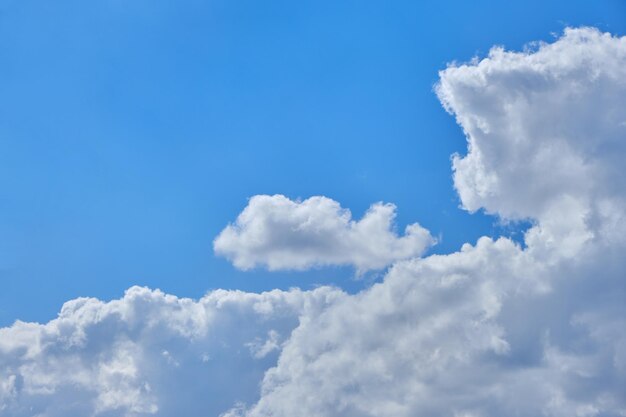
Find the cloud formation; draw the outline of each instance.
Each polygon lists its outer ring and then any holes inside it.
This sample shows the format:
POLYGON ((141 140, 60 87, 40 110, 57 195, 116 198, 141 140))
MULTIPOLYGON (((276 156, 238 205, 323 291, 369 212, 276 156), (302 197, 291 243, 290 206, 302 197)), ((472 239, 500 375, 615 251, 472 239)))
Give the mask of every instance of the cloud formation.
POLYGON ((327 288, 304 292, 299 290, 269 292, 258 294, 220 290, 211 292, 199 300, 181 298, 134 286, 120 299, 106 303, 89 297, 66 302, 57 318, 45 324, 16 322, 13 326, 0 330, 0 415, 15 417, 60 417, 161 415, 217 416, 237 402, 252 402, 258 395, 257 385, 265 370, 276 362, 277 350, 298 324, 300 316, 317 314, 336 299, 345 295, 339 290, 327 288))
MULTIPOLYGON (((347 297, 325 310, 321 316, 302 323, 285 345, 277 366, 265 374, 260 401, 245 411, 228 415, 263 416, 496 416, 619 416, 626 410, 623 393, 626 371, 624 364, 625 329, 623 277, 615 271, 602 277, 602 283, 589 283, 590 276, 578 274, 564 265, 548 268, 506 238, 494 241, 483 237, 475 246, 466 246, 460 253, 398 263, 390 272, 384 282, 354 297, 347 297), (550 281, 551 291, 545 290, 537 280, 550 281)), ((582 262, 575 266, 585 270, 591 266, 582 262)))
POLYGON ((506 219, 533 219, 541 223, 542 233, 549 234, 562 250, 572 250, 588 238, 620 239, 626 232, 624 218, 626 172, 623 168, 623 158, 626 152, 626 38, 618 38, 591 28, 567 29, 562 37, 552 44, 537 44, 527 52, 510 52, 496 47, 480 62, 451 67, 441 72, 436 91, 445 108, 454 115, 468 138, 468 155, 453 157, 454 182, 464 207, 472 212, 482 208, 506 219))
POLYGON ((569 29, 556 43, 539 45, 534 50, 518 53, 495 48, 485 60, 442 70, 437 92, 446 109, 454 114, 467 135, 469 154, 453 158, 455 185, 466 209, 484 209, 505 219, 531 219, 536 224, 525 234, 525 249, 508 239, 481 238, 476 245, 465 244, 461 252, 397 262, 380 284, 330 306, 317 318, 303 322, 286 343, 276 366, 265 374, 261 400, 247 409, 234 411, 228 416, 401 416, 622 416, 626 414, 626 307, 624 214, 625 183, 620 164, 626 159, 626 38, 615 38, 592 29, 569 29))
POLYGON ((217 290, 194 302, 142 288, 131 288, 122 299, 105 303, 91 298, 67 302, 58 318, 46 324, 20 323, 0 330, 0 416, 130 416, 221 415, 225 417, 411 417, 415 416, 484 417, 494 416, 613 417, 626 415, 626 291, 624 251, 626 247, 626 179, 619 165, 626 159, 626 40, 586 28, 569 30, 552 44, 542 44, 522 53, 493 49, 486 59, 442 70, 437 94, 468 136, 468 155, 453 158, 455 186, 466 209, 474 211, 482 208, 505 219, 531 219, 534 225, 526 232, 524 247, 506 238, 483 238, 455 253, 417 258, 431 237, 417 225, 400 238, 392 232, 393 206, 376 205, 357 223, 336 202, 320 197, 295 203, 282 196, 258 196, 216 240, 214 247, 241 268, 300 269, 323 264, 352 264, 364 270, 395 261, 383 281, 353 296, 331 288, 257 294, 217 290), (377 262, 363 260, 369 253, 377 262))
POLYGON ((226 227, 214 241, 215 252, 230 259, 237 268, 245 270, 264 265, 270 270, 302 270, 317 266, 340 265, 352 265, 360 272, 382 268, 396 261, 418 256, 435 241, 429 232, 416 223, 406 227, 404 236, 398 236, 393 229, 396 209, 395 205, 378 203, 371 206, 360 221, 352 220, 351 212, 341 207, 337 201, 324 197, 312 197, 302 201, 293 201, 282 195, 258 195, 251 198, 247 206, 238 217, 235 223, 226 227))

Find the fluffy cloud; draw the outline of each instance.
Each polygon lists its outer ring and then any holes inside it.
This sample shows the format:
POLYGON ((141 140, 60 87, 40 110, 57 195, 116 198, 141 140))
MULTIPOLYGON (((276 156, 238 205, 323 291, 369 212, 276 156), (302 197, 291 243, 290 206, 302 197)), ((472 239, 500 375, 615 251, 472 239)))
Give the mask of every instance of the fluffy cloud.
POLYGON ((483 208, 506 219, 532 219, 535 224, 526 234, 524 248, 509 240, 481 238, 476 245, 465 245, 459 253, 397 262, 382 283, 328 307, 319 318, 303 321, 283 348, 277 366, 265 373, 260 401, 246 409, 233 410, 230 414, 252 417, 305 415, 318 417, 357 416, 621 416, 626 415, 626 366, 626 284, 624 280, 625 177, 619 164, 626 159, 626 38, 615 38, 592 29, 569 30, 553 44, 537 45, 534 50, 518 53, 494 49, 485 60, 442 70, 437 92, 446 109, 455 115, 467 135, 469 154, 454 157, 455 184, 464 206, 471 211, 483 208))
POLYGON ((507 240, 493 241, 484 239, 475 247, 466 247, 464 251, 453 255, 429 257, 426 261, 400 263, 390 272, 385 282, 358 296, 345 298, 314 320, 303 322, 286 345, 276 367, 266 373, 263 384, 263 396, 257 404, 241 414, 249 416, 385 416, 522 415, 594 415, 569 412, 586 409, 618 412, 624 405, 620 398, 620 372, 611 365, 616 354, 615 335, 596 340, 568 335, 550 336, 550 330, 589 331, 586 327, 570 330, 569 313, 547 308, 557 297, 523 294, 511 296, 514 279, 523 280, 525 270, 509 267, 526 261, 520 250, 507 240), (583 354, 569 349, 585 343, 583 354), (554 313, 563 313, 563 318, 555 320, 554 313), (548 320, 537 313, 550 313, 548 320))
POLYGON ((624 219, 626 172, 622 167, 626 150, 626 38, 617 38, 590 28, 568 29, 559 40, 551 44, 536 44, 534 50, 521 53, 495 48, 482 61, 460 66, 453 66, 441 72, 437 93, 445 108, 453 114, 467 135, 469 154, 453 158, 454 182, 465 208, 472 211, 482 208, 507 219, 532 218, 542 223, 542 233, 551 236, 563 250, 572 250, 588 238, 621 239, 626 231, 624 219))
POLYGON ((265 370, 276 361, 277 349, 299 323, 299 316, 318 314, 326 305, 343 296, 342 292, 327 287, 305 292, 297 290, 268 292, 260 294, 216 290, 197 301, 185 299, 138 287, 128 289, 123 298, 106 303, 90 298, 78 299, 65 303, 57 319, 44 324, 17 322, 9 328, 0 329, 0 415, 15 417, 57 417, 162 415, 217 416, 237 402, 252 402, 257 395, 257 385, 265 370))
POLYGON ((390 271, 383 282, 360 294, 340 300, 314 319, 303 321, 286 344, 276 366, 265 374, 260 401, 247 410, 229 414, 252 417, 304 415, 325 417, 344 416, 539 416, 620 416, 626 412, 626 402, 623 395, 626 378, 624 363, 626 336, 626 310, 624 303, 623 261, 616 257, 604 258, 601 265, 585 258, 546 264, 509 240, 481 238, 475 246, 467 245, 459 253, 397 263, 390 271))
POLYGON ((360 221, 352 221, 350 211, 342 208, 337 202, 325 197, 312 197, 300 202, 291 200, 281 195, 258 195, 251 198, 247 206, 238 217, 235 223, 226 227, 214 241, 215 252, 230 259, 236 267, 246 270, 262 264, 271 270, 291 269, 300 270, 322 265, 353 265, 360 272, 382 268, 395 261, 418 256, 434 242, 428 231, 415 223, 406 227, 405 235, 400 237, 392 230, 396 209, 394 205, 378 203, 371 206, 360 221))
MULTIPOLYGON (((57 319, 43 325, 21 322, 0 331, 0 416, 65 416, 212 415, 256 417, 404 417, 415 416, 484 417, 493 416, 614 417, 626 415, 626 261, 623 256, 626 245, 626 179, 618 164, 626 159, 625 108, 626 38, 615 38, 592 29, 571 29, 555 42, 517 53, 494 49, 486 59, 443 70, 437 92, 446 109, 454 114, 468 137, 468 155, 453 158, 455 184, 464 206, 471 211, 482 208, 505 219, 531 219, 534 224, 526 233, 524 247, 506 238, 483 238, 455 253, 400 260, 391 267, 383 281, 353 296, 331 288, 257 294, 216 290, 196 302, 140 288, 130 289, 122 299, 107 303, 85 298, 68 302, 57 319)), ((394 208, 378 205, 357 223, 332 200, 317 198, 298 203, 282 197, 254 197, 236 222, 219 235, 214 246, 243 269, 260 264, 276 269, 350 263, 363 270, 411 256, 395 246, 414 248, 416 243, 397 243, 415 235, 424 247, 430 236, 420 228, 399 238, 390 231, 394 208), (377 260, 375 266, 359 257, 369 252, 377 260)))

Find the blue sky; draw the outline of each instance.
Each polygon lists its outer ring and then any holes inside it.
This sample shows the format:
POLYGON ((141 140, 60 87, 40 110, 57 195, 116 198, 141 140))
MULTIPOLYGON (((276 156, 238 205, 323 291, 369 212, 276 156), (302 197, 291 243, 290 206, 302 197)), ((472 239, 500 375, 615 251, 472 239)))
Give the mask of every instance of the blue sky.
POLYGON ((65 300, 85 295, 111 300, 136 283, 196 299, 213 287, 254 291, 331 283, 353 292, 369 281, 355 281, 351 267, 321 268, 306 272, 237 271, 228 261, 213 255, 212 240, 245 206, 250 195, 280 193, 294 199, 324 194, 350 209, 358 219, 374 201, 392 202, 398 206, 398 228, 417 221, 441 239, 432 252, 447 253, 483 235, 515 234, 519 227, 499 227, 493 217, 463 212, 451 181, 450 154, 466 152, 465 138, 453 118, 444 111, 432 89, 446 63, 484 56, 493 44, 517 50, 530 40, 551 40, 567 26, 591 25, 620 36, 626 33, 626 3, 618 0, 593 1, 358 2, 144 1, 0 1, 0 325, 8 325, 16 319, 46 321, 54 317, 65 300))

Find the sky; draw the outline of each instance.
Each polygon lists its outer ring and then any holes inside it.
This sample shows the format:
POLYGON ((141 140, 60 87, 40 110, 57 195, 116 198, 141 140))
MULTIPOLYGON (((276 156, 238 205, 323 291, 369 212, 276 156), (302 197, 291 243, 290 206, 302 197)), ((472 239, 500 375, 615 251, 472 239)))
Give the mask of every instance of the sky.
POLYGON ((626 324, 624 272, 626 181, 621 165, 626 153, 626 4, 622 1, 263 2, 182 0, 82 1, 0 0, 0 416, 318 416, 617 416, 626 414, 626 324))
POLYGON ((255 291, 332 283, 352 291, 362 287, 348 268, 334 268, 295 274, 240 273, 212 253, 212 241, 255 194, 280 194, 296 199, 322 195, 335 199, 359 218, 372 203, 380 201, 397 204, 399 227, 418 221, 441 239, 433 251, 446 253, 481 236, 502 234, 495 219, 462 211, 451 182, 450 154, 466 152, 463 133, 443 110, 432 90, 439 72, 451 62, 484 55, 493 44, 518 49, 531 40, 550 40, 567 26, 590 25, 622 34, 626 25, 624 2, 477 2, 429 3, 401 2, 259 2, 141 1, 0 2, 0 280, 0 323, 8 325, 16 319, 45 321, 54 317, 65 300, 80 296, 115 298, 132 285, 144 285, 185 296, 198 297, 214 287, 255 291))

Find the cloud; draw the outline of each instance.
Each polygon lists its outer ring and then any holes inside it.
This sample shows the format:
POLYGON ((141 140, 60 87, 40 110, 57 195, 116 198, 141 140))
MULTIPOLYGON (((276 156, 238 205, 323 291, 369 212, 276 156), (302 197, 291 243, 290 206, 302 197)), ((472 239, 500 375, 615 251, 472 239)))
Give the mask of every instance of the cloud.
POLYGON ((229 414, 252 417, 304 415, 309 416, 506 416, 619 416, 626 410, 623 392, 626 376, 623 359, 626 340, 626 310, 624 303, 623 261, 616 257, 603 259, 601 264, 585 259, 546 265, 508 239, 493 240, 482 237, 475 246, 466 245, 461 252, 397 263, 382 282, 355 296, 346 297, 324 310, 321 315, 302 322, 285 345, 277 365, 265 374, 261 399, 247 410, 229 414))
POLYGON ((455 184, 465 208, 472 211, 482 208, 505 219, 532 219, 523 247, 507 238, 482 238, 452 254, 416 257, 431 238, 419 225, 401 238, 391 232, 394 207, 377 204, 357 223, 332 200, 319 197, 295 203, 282 196, 258 196, 216 240, 215 248, 242 269, 262 265, 272 269, 298 269, 316 265, 353 264, 359 269, 377 268, 394 261, 383 281, 353 296, 332 288, 267 292, 259 294, 217 290, 196 301, 135 287, 118 300, 105 303, 91 298, 67 302, 57 319, 43 325, 19 322, 0 331, 0 416, 130 416, 221 415, 225 417, 411 417, 415 416, 486 417, 492 416, 613 417, 626 415, 626 288, 625 179, 619 164, 626 159, 624 116, 626 40, 585 28, 569 30, 552 44, 542 44, 522 53, 493 49, 488 58, 441 71, 437 92, 446 109, 454 115, 468 138, 468 155, 453 158, 455 184), (363 260, 367 253, 377 261, 363 260))
POLYGON ((623 168, 623 158, 626 152, 626 38, 618 38, 591 28, 566 29, 564 35, 553 44, 539 44, 527 52, 510 52, 496 47, 480 62, 450 67, 441 72, 436 91, 445 108, 454 115, 467 136, 469 153, 465 156, 453 157, 454 182, 464 207, 472 212, 482 208, 506 219, 534 219, 542 224, 542 233, 551 235, 563 250, 573 250, 589 238, 621 240, 626 231, 623 215, 625 196, 626 172, 623 168))
POLYGON ((288 337, 302 315, 316 315, 328 304, 345 295, 340 290, 325 288, 309 291, 272 291, 260 294, 217 290, 196 301, 133 286, 121 299, 105 302, 90 298, 82 298, 66 302, 57 318, 45 324, 16 322, 13 326, 0 330, 0 416, 80 417, 84 416, 199 415, 216 416, 239 401, 252 402, 257 395, 257 385, 265 370, 276 362, 276 353, 272 343, 288 337))
POLYGON ((349 210, 343 208, 335 201, 325 197, 312 197, 303 201, 293 201, 282 195, 258 195, 251 198, 247 206, 234 223, 226 227, 214 241, 215 252, 230 259, 237 268, 245 270, 264 265, 270 270, 302 270, 317 266, 338 265, 352 265, 360 272, 382 268, 398 260, 419 256, 434 240, 427 230, 415 223, 406 227, 404 236, 398 236, 393 229, 396 207, 391 204, 378 203, 371 206, 361 220, 354 221, 349 210))
POLYGON ((625 181, 622 165, 626 157, 626 132, 621 121, 626 120, 626 40, 586 29, 569 29, 555 42, 521 53, 493 49, 487 59, 442 70, 437 92, 446 109, 455 115, 468 138, 468 155, 453 157, 454 182, 465 208, 472 211, 482 208, 505 219, 531 219, 535 225, 525 234, 525 249, 506 238, 481 238, 476 245, 466 244, 460 252, 396 262, 382 283, 328 307, 320 316, 302 322, 284 346, 277 365, 265 374, 260 401, 227 414, 251 417, 306 415, 319 417, 356 416, 618 416, 626 415, 626 366, 626 293, 624 249, 625 181))

